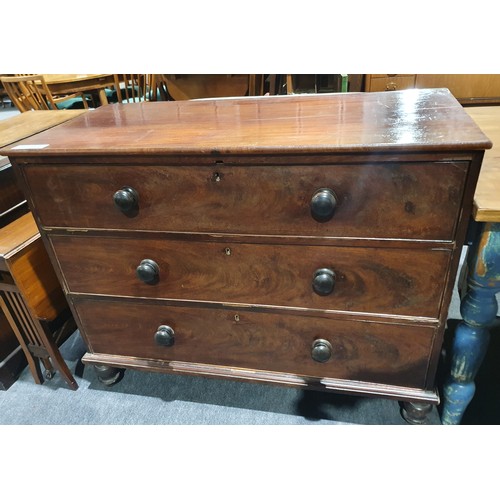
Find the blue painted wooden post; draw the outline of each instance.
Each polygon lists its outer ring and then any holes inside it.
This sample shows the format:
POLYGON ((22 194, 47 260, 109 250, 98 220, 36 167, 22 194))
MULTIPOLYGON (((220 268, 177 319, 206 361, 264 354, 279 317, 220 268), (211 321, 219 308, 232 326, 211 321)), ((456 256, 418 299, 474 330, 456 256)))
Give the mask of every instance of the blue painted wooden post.
POLYGON ((475 392, 475 377, 486 353, 489 341, 489 328, 496 317, 498 310, 496 294, 500 289, 500 223, 482 223, 481 231, 478 238, 469 251, 468 266, 467 292, 461 303, 461 313, 463 321, 457 326, 451 352, 451 373, 444 387, 442 420, 442 424, 459 424, 468 405, 472 399, 475 392))

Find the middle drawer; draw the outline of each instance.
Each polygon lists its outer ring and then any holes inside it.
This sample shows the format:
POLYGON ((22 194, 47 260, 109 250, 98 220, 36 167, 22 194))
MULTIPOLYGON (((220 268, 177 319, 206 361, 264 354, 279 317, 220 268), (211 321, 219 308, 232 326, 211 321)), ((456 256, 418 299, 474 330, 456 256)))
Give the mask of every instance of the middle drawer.
POLYGON ((256 244, 172 240, 160 238, 142 240, 125 237, 77 236, 51 235, 50 239, 64 273, 69 292, 178 300, 304 308, 438 318, 444 280, 451 252, 445 250, 423 250, 256 244))

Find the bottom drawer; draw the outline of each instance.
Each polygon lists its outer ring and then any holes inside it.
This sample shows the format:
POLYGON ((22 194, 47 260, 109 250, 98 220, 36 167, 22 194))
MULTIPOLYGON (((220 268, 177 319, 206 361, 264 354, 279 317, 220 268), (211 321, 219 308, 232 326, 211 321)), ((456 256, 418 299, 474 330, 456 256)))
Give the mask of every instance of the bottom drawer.
MULTIPOLYGON (((320 382, 323 377, 418 388, 425 389, 428 364, 436 329, 432 327, 388 324, 282 314, 278 312, 251 312, 245 309, 237 310, 135 303, 130 301, 79 299, 75 305, 92 353, 161 361, 166 371, 174 368, 167 363, 182 362, 292 374, 305 379, 306 383, 320 382), (169 326, 174 332, 174 345, 159 345, 156 333, 161 325, 169 326), (317 357, 330 355, 326 361, 313 360, 313 354, 317 357)), ((162 329, 161 339, 168 340, 170 331, 162 329)))

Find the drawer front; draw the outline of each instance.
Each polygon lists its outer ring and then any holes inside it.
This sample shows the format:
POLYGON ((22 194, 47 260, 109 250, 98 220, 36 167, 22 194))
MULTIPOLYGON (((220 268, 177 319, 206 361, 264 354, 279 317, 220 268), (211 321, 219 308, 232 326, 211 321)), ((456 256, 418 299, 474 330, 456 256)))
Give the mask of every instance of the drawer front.
POLYGON ((370 83, 369 91, 373 92, 403 90, 415 87, 416 75, 377 75, 376 79, 372 76, 370 83))
MULTIPOLYGON (((439 313, 443 284, 450 256, 449 250, 413 250, 317 246, 250 244, 235 244, 157 239, 140 240, 131 238, 87 236, 52 236, 51 240, 71 292, 138 297, 230 303, 238 303, 403 315, 411 315, 436 318, 439 313), (135 271, 144 260, 153 261, 158 267, 158 279, 148 283, 141 281, 135 271)), ((146 262, 145 271, 152 273, 153 264, 146 262)))
POLYGON ((306 377, 327 377, 423 388, 435 330, 427 327, 405 326, 328 319, 234 310, 146 305, 109 301, 83 300, 76 303, 77 310, 93 353, 108 354, 155 360, 198 363, 295 374, 306 377), (330 358, 323 362, 312 359, 313 343, 318 340, 326 340, 330 345, 330 358), (166 339, 164 328, 156 335, 160 326, 169 326, 174 333, 174 345, 161 345, 157 339, 166 339))
POLYGON ((436 162, 436 163, 341 165, 275 167, 265 166, 177 167, 75 166, 37 166, 24 169, 43 226, 162 231, 331 237, 408 238, 453 241, 468 162, 436 162), (323 189, 331 190, 337 202, 333 217, 326 221, 313 218, 311 204, 318 200, 316 192, 323 189), (114 206, 113 196, 124 187, 132 187, 137 193, 138 207, 124 213, 114 206))

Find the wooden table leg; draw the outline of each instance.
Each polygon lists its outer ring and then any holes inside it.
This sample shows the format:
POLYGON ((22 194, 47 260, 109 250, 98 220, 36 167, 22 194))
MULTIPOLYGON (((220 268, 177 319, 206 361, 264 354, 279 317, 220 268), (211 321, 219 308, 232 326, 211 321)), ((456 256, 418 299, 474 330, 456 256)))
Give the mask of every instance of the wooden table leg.
POLYGON ((452 345, 451 358, 451 372, 444 387, 442 420, 442 424, 459 424, 468 405, 474 396, 475 390, 474 380, 486 353, 490 336, 489 329, 496 316, 498 309, 496 293, 500 291, 500 223, 482 223, 479 236, 470 250, 468 265, 467 292, 461 303, 461 314, 463 319, 457 327, 452 345))

